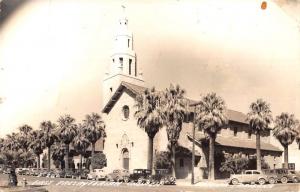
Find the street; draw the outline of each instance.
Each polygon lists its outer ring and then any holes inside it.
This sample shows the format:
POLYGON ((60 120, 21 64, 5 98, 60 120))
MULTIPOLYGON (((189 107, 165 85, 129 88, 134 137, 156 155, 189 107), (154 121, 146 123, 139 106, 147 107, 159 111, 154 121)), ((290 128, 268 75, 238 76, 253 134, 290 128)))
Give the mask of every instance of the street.
MULTIPOLYGON (((263 185, 240 185, 236 186, 220 184, 211 185, 211 184, 196 186, 185 186, 181 185, 171 186, 166 185, 162 186, 156 185, 136 184, 132 183, 119 183, 100 181, 80 180, 76 179, 60 178, 49 178, 29 176, 18 176, 19 186, 22 186, 23 177, 27 180, 29 186, 42 186, 49 191, 86 191, 97 192, 101 191, 118 192, 124 191, 145 192, 151 191, 158 192, 192 192, 196 191, 215 192, 238 192, 240 191, 249 192, 300 192, 300 184, 289 183, 287 184, 263 185)), ((7 182, 8 175, 0 174, 0 182, 2 186, 7 182)))

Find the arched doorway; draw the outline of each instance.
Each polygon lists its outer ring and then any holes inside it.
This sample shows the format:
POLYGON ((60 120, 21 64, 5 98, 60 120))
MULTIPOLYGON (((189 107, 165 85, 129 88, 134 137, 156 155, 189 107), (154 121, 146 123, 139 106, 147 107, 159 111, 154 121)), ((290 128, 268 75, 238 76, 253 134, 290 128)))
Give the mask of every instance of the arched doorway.
POLYGON ((124 148, 122 151, 122 167, 125 169, 129 170, 129 152, 127 148, 124 148))

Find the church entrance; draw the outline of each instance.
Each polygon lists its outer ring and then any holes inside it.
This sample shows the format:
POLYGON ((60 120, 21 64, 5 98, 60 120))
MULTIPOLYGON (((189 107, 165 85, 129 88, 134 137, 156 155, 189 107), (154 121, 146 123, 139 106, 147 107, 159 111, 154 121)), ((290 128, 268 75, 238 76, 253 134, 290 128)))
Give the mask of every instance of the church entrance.
POLYGON ((127 170, 129 170, 129 152, 127 148, 124 148, 122 151, 122 162, 123 160, 122 164, 123 168, 127 170))

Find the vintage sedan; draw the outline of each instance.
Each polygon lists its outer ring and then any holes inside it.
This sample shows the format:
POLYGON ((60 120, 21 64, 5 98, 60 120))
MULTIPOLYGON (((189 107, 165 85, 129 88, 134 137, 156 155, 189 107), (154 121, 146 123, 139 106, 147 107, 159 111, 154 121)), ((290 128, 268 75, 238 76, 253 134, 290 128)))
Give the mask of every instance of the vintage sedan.
POLYGON ((300 177, 299 177, 300 175, 295 172, 296 171, 286 169, 284 168, 280 168, 271 170, 270 171, 277 175, 277 181, 286 184, 284 183, 291 182, 298 183, 300 181, 300 177))
POLYGON ((114 181, 119 182, 124 181, 122 182, 127 182, 129 181, 129 177, 130 175, 128 170, 124 169, 117 169, 113 170, 113 172, 108 174, 107 176, 106 174, 105 180, 108 181, 114 181))
POLYGON ((230 176, 229 183, 230 184, 236 185, 240 183, 258 183, 261 185, 263 185, 268 182, 271 183, 275 183, 276 179, 274 174, 274 177, 270 177, 270 175, 268 175, 261 171, 255 170, 247 170, 240 174, 233 174, 230 176))
POLYGON ((151 170, 147 169, 134 169, 132 174, 130 174, 129 179, 130 182, 145 183, 150 184, 151 182, 151 170))
POLYGON ((87 179, 96 180, 100 180, 105 179, 106 175, 106 171, 103 169, 95 169, 93 170, 89 173, 87 175, 87 179))

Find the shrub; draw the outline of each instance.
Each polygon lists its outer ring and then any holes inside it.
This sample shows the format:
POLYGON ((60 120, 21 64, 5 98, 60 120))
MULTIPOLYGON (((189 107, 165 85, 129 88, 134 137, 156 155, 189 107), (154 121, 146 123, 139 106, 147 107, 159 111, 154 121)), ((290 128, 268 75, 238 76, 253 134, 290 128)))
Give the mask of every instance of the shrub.
POLYGON ((92 164, 94 169, 101 169, 106 166, 107 161, 106 156, 104 153, 100 152, 101 153, 97 153, 94 155, 95 156, 91 158, 91 164, 92 164))
POLYGON ((160 151, 162 152, 158 152, 156 155, 155 162, 155 166, 154 164, 155 169, 171 169, 172 165, 171 160, 171 156, 170 152, 166 151, 160 151))
POLYGON ((225 161, 221 163, 220 171, 223 172, 228 172, 232 174, 233 173, 240 173, 244 170, 248 168, 248 164, 249 162, 248 158, 244 157, 243 156, 241 153, 232 155, 233 154, 229 154, 225 153, 224 155, 225 159, 225 161))

